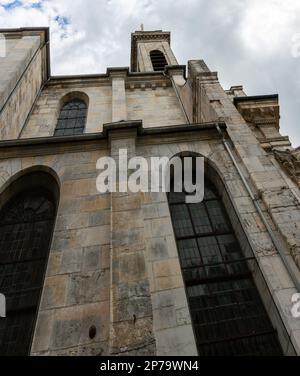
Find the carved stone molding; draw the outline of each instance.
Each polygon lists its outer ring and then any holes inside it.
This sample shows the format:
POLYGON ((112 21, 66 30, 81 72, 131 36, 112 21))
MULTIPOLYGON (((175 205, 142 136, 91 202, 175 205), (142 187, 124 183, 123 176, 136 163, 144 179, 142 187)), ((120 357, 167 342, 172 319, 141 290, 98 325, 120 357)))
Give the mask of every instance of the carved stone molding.
POLYGON ((264 96, 246 97, 248 96, 234 98, 234 103, 237 108, 245 120, 250 123, 259 128, 266 126, 274 126, 278 131, 279 127, 279 119, 280 117, 279 112, 278 95, 271 95, 269 96, 264 96))
POLYGON ((286 149, 285 151, 273 149, 273 153, 274 153, 276 159, 283 167, 293 180, 297 183, 298 187, 300 187, 300 147, 297 148, 293 150, 286 149))

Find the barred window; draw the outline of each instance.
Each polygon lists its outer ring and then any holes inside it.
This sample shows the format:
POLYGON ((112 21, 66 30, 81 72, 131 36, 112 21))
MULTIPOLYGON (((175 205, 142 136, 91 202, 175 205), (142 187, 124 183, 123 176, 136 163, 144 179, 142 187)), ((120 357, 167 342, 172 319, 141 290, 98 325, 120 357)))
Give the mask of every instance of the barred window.
POLYGON ((79 99, 74 99, 63 106, 60 113, 54 135, 57 136, 74 135, 83 134, 86 122, 87 112, 87 106, 85 102, 79 99))
POLYGON ((150 52, 150 56, 154 72, 155 71, 163 71, 166 65, 168 65, 165 56, 161 51, 157 50, 154 50, 150 52))
POLYGON ((39 188, 21 192, 13 196, 7 204, 0 210, 0 291, 6 296, 6 318, 0 318, 0 356, 15 355, 21 356, 29 354, 37 312, 46 266, 56 211, 55 201, 50 191, 43 188, 39 188))
POLYGON ((247 263, 249 259, 243 254, 234 232, 223 203, 212 183, 205 179, 205 193, 203 202, 195 204, 185 204, 186 193, 171 192, 168 196, 171 216, 172 220, 192 318, 198 349, 200 355, 282 355, 282 351, 275 331, 266 312, 247 263))

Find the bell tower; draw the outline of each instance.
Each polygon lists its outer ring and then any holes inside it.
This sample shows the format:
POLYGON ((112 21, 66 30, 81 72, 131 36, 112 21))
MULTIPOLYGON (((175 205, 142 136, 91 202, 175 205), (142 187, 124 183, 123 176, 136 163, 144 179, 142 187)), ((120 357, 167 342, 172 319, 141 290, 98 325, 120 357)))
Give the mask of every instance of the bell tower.
POLYGON ((170 32, 164 32, 160 30, 156 31, 137 31, 131 34, 131 72, 144 72, 163 71, 166 65, 178 65, 176 58, 170 46, 170 32))

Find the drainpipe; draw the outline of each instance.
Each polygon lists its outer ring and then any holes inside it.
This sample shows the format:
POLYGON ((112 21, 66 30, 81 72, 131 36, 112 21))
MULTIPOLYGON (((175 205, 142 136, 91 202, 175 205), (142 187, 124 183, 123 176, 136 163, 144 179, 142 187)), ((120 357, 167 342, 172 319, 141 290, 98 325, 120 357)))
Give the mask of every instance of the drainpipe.
POLYGON ((164 72, 163 71, 164 76, 170 79, 174 90, 177 98, 180 104, 182 110, 184 114, 186 121, 187 124, 191 124, 186 111, 183 103, 181 99, 175 82, 172 76, 169 75, 164 72))
POLYGON ((252 201, 260 216, 260 217, 264 224, 277 250, 280 257, 298 292, 300 292, 300 283, 292 268, 290 263, 286 256, 284 248, 280 243, 277 238, 274 232, 268 222, 265 215, 262 210, 249 185, 243 174, 227 141, 224 137, 224 135, 221 130, 218 124, 216 124, 216 128, 222 138, 222 141, 233 163, 237 170, 240 177, 241 178, 246 189, 251 198, 252 201))

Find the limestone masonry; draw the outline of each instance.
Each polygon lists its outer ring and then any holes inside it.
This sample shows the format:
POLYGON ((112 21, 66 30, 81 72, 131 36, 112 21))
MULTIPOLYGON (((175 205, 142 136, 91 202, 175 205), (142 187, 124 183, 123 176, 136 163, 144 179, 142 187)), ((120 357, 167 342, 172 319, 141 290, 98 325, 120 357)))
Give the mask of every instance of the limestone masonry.
POLYGON ((7 317, 0 320, 0 354, 67 355, 180 355, 281 352, 285 355, 300 355, 300 318, 292 314, 294 294, 300 292, 300 150, 292 147, 288 137, 280 134, 279 95, 246 96, 242 86, 233 86, 228 90, 222 89, 216 72, 211 72, 203 60, 190 60, 187 65, 179 65, 170 47, 170 33, 161 31, 136 31, 131 36, 131 67, 109 68, 104 74, 54 77, 50 74, 49 31, 46 27, 0 30, 6 41, 6 56, 0 59, 0 290, 7 298, 7 317), (118 149, 127 149, 129 156, 205 156, 206 175, 214 193, 204 202, 212 222, 204 224, 201 206, 181 206, 165 193, 98 193, 96 185, 98 159, 107 156, 118 159, 118 149), (199 271, 206 261, 223 263, 230 276, 206 274, 204 279, 199 271), (219 223, 222 209, 232 231, 217 225, 214 234, 203 236, 198 229, 219 223), (244 272, 232 273, 233 251, 245 260, 244 272), (195 236, 184 234, 190 221, 194 221, 195 236), (255 327, 248 336, 239 319, 255 327), (223 256, 212 255, 217 246, 223 256), (241 251, 233 250, 233 242, 241 251), (265 327, 257 329, 258 321, 265 327), (256 304, 261 312, 254 311, 256 304))

